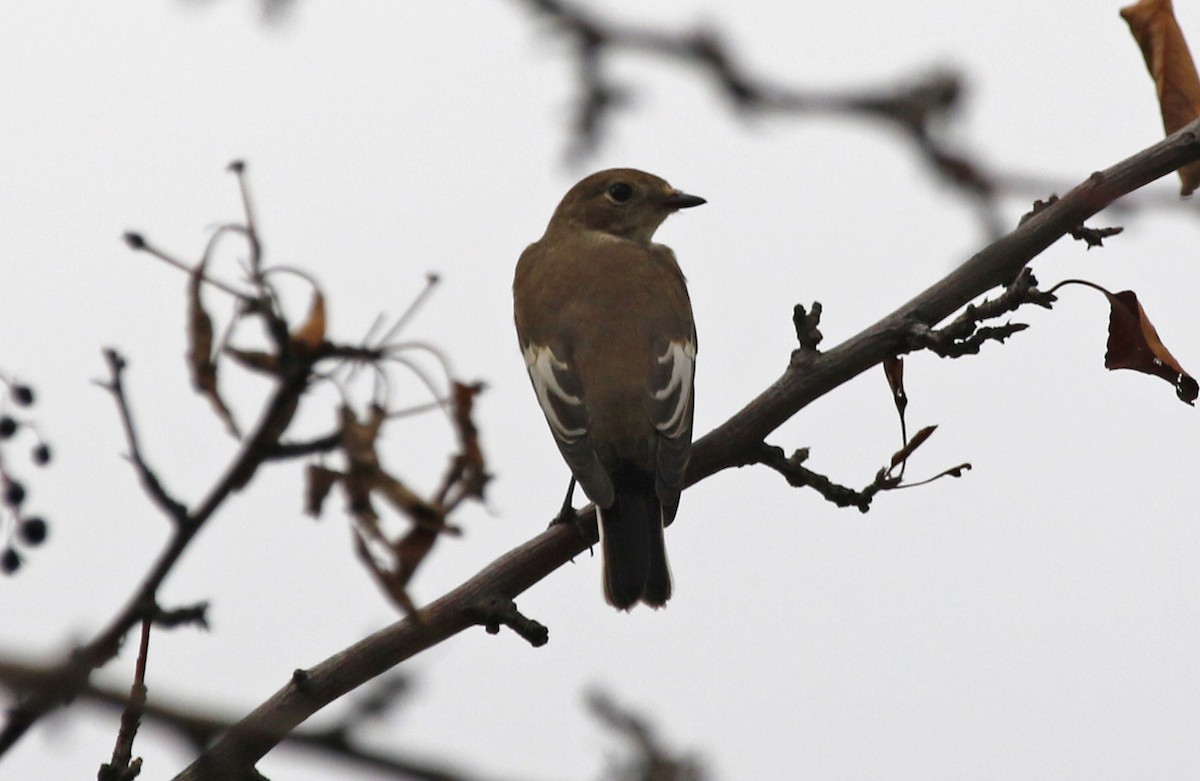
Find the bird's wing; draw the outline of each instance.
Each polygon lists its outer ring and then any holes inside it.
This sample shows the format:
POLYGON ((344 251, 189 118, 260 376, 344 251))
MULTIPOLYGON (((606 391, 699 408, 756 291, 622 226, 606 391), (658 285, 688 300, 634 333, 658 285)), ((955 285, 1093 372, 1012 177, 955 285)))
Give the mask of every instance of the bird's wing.
POLYGON ((664 340, 658 345, 656 361, 651 380, 652 395, 651 416, 659 435, 656 483, 656 492, 664 506, 665 520, 669 523, 674 514, 682 488, 691 445, 694 407, 694 377, 696 346, 694 337, 686 340, 664 340))
POLYGON ((561 348, 557 354, 551 346, 531 342, 522 346, 525 362, 540 406, 548 422, 560 451, 576 479, 592 501, 602 506, 610 506, 613 500, 613 488, 611 480, 599 461, 588 435, 589 421, 577 373, 560 354, 566 354, 561 348))

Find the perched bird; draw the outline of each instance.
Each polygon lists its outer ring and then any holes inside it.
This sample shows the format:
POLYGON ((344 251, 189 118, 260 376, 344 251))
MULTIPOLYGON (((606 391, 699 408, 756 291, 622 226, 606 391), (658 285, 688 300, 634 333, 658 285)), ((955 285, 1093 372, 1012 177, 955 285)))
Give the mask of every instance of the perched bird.
POLYGON ((691 447, 696 333, 684 277, 670 248, 651 242, 657 227, 673 212, 705 203, 704 199, 678 191, 656 176, 633 169, 611 169, 592 174, 571 188, 556 209, 542 238, 522 252, 513 282, 516 331, 537 399, 573 478, 563 510, 569 512, 575 480, 599 510, 606 600, 623 611, 640 602, 661 608, 672 593, 662 529, 675 518, 691 447))

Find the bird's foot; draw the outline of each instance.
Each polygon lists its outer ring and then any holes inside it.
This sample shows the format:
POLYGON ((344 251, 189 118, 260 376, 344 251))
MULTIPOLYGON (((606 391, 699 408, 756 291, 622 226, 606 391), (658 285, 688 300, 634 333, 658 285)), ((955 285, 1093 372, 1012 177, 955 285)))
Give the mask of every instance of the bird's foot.
POLYGON ((569 504, 564 504, 560 511, 550 522, 549 528, 565 523, 575 523, 579 520, 579 515, 575 508, 569 504))

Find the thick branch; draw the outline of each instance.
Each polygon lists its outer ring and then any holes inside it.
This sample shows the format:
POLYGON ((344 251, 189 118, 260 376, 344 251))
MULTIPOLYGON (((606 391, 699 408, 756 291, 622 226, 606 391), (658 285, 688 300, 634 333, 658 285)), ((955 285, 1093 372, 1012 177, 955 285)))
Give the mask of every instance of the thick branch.
MULTIPOLYGON (((729 420, 696 442, 688 475, 689 486, 727 467, 751 463, 764 438, 809 403, 892 355, 905 352, 913 324, 933 326, 990 289, 1010 283, 1031 259, 1117 198, 1200 158, 1200 119, 1161 142, 1104 171, 1098 173, 982 251, 940 281, 874 325, 831 350, 820 355, 804 354, 770 387, 729 420)), ((422 651, 476 624, 480 601, 501 596, 512 600, 596 541, 595 513, 587 508, 576 524, 557 524, 534 539, 502 556, 482 571, 411 618, 394 623, 296 677, 212 745, 210 749, 176 778, 190 781, 236 777, 245 772, 288 733, 323 706, 422 651)))
POLYGON ((386 627, 296 677, 212 745, 209 750, 176 778, 189 780, 237 778, 315 711, 410 657, 478 623, 478 606, 500 593, 512 599, 597 541, 594 511, 590 509, 582 513, 577 523, 557 524, 534 539, 502 556, 472 578, 411 617, 386 627))

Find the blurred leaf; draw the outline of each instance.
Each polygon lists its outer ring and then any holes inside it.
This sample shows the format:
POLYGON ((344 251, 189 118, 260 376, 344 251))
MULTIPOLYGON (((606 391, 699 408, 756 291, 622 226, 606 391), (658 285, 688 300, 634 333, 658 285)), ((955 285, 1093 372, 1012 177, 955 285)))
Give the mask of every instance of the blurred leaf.
MULTIPOLYGON (((1200 79, 1182 32, 1174 15, 1171 0, 1141 0, 1135 4, 1120 10, 1142 52, 1148 69, 1155 83, 1164 127, 1168 136, 1200 115, 1200 79)), ((1181 195, 1190 195, 1200 184, 1200 161, 1181 168, 1179 172, 1182 182, 1181 195)))
POLYGON ((356 553, 380 587, 405 614, 412 615, 417 615, 415 606, 403 585, 397 582, 394 573, 381 566, 372 553, 368 542, 361 527, 354 527, 356 553))
POLYGON ((482 499, 484 488, 489 478, 476 427, 472 418, 474 400, 484 387, 479 383, 468 385, 455 381, 452 388, 454 408, 454 420, 460 441, 462 452, 456 460, 456 466, 460 471, 460 477, 467 495, 482 499))
POLYGON ((211 318, 203 307, 200 293, 207 261, 201 261, 190 273, 188 289, 188 362, 195 389, 208 398, 214 409, 233 436, 240 438, 240 432, 231 412, 219 395, 217 366, 212 357, 214 331, 211 318))
POLYGON ((342 407, 341 414, 343 447, 349 466, 341 481, 356 520, 355 530, 358 555, 382 589, 406 613, 416 610, 405 588, 441 533, 460 534, 459 529, 444 523, 445 511, 438 503, 428 501, 381 468, 375 446, 381 426, 387 419, 386 410, 373 404, 366 420, 361 422, 350 408, 342 407), (380 494, 387 503, 412 523, 412 528, 398 540, 389 541, 381 528, 371 500, 372 493, 380 494))
POLYGON ((378 459, 374 449, 374 444, 386 416, 380 407, 372 406, 369 419, 364 423, 359 421, 349 406, 343 406, 340 411, 342 442, 342 447, 348 462, 347 470, 342 482, 351 511, 362 523, 374 523, 377 516, 370 499, 370 493, 374 486, 378 467, 378 459))
POLYGON ((242 350, 237 348, 228 347, 223 351, 244 368, 274 376, 278 373, 279 362, 277 356, 263 351, 242 350))
POLYGON ((373 475, 373 488, 381 492, 391 506, 414 522, 420 525, 432 524, 440 525, 442 512, 406 486, 402 482, 378 468, 373 475))
POLYGON ((402 588, 406 586, 417 568, 431 549, 438 536, 437 530, 424 526, 418 526, 413 529, 394 546, 397 557, 397 565, 396 578, 398 585, 402 588))
POLYGON ((305 512, 315 517, 319 516, 324 502, 333 486, 343 476, 340 472, 315 464, 310 464, 306 471, 306 493, 305 512))
POLYGON ((325 340, 326 326, 326 311, 324 297, 319 291, 314 291, 309 313, 303 325, 299 327, 291 337, 292 343, 311 352, 316 351, 325 340))

